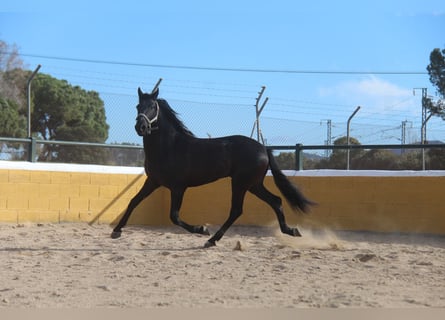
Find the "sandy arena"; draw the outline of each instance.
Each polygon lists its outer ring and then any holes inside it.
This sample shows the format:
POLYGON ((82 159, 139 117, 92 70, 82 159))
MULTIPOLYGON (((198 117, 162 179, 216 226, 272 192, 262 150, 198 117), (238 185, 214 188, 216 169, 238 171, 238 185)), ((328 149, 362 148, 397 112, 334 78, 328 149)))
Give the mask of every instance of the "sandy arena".
MULTIPOLYGON (((212 307, 244 308, 267 307, 315 308, 322 307, 445 307, 445 236, 403 235, 347 232, 313 232, 301 228, 303 239, 281 235, 276 228, 233 226, 214 248, 202 249, 207 237, 189 234, 178 227, 126 227, 120 239, 114 240, 110 238, 111 227, 107 225, 67 224, 20 225, 0 224, 0 268, 2 272, 0 287, 0 307, 56 307, 148 307, 152 308, 183 307, 203 308, 212 307)), ((212 233, 218 228, 210 227, 212 233)))

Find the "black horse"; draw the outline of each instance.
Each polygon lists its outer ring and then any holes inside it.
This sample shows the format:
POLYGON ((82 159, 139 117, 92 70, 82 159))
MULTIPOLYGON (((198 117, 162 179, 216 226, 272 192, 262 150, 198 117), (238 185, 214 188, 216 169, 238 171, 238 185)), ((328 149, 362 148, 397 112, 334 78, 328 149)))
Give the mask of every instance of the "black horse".
POLYGON ((244 198, 247 190, 269 204, 275 212, 282 232, 292 236, 302 236, 297 228, 290 228, 286 223, 282 208, 281 198, 268 191, 263 185, 263 181, 269 166, 271 170, 276 184, 292 208, 305 212, 312 203, 293 185, 279 169, 270 150, 254 140, 246 137, 237 135, 211 139, 204 139, 196 138, 184 125, 175 112, 164 99, 158 99, 158 88, 150 94, 144 93, 138 88, 139 101, 135 128, 138 135, 143 137, 145 156, 145 170, 148 177, 141 189, 130 202, 125 213, 111 234, 111 238, 117 238, 121 236, 121 230, 126 224, 134 208, 145 198, 162 185, 171 191, 171 201, 170 218, 173 223, 182 227, 192 233, 211 235, 206 227, 187 224, 179 218, 179 212, 182 202, 184 193, 187 188, 212 182, 224 177, 231 177, 232 195, 232 200, 229 218, 213 236, 206 242, 205 247, 214 246, 229 228, 242 213, 244 198))

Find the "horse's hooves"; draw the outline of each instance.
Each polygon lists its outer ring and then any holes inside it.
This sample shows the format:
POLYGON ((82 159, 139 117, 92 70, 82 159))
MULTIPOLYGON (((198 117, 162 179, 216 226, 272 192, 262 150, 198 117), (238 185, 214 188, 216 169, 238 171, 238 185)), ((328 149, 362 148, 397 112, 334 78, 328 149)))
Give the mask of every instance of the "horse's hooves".
POLYGON ((111 238, 114 239, 116 239, 120 237, 122 232, 120 231, 113 231, 111 234, 111 238))
POLYGON ((300 237, 302 236, 298 229, 297 228, 293 228, 295 229, 292 229, 293 233, 292 235, 295 237, 300 237))
POLYGON ((216 243, 212 241, 207 241, 204 246, 204 248, 209 248, 217 245, 216 244, 216 243))
POLYGON ((210 235, 210 233, 207 227, 205 226, 201 226, 200 230, 200 234, 205 235, 210 235))

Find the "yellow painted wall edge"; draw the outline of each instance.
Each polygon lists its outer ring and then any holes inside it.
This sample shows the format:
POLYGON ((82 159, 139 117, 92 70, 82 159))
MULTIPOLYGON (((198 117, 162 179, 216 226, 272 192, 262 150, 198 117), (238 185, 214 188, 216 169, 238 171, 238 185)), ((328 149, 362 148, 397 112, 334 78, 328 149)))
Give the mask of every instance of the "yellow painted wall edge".
MULTIPOLYGON (((301 173, 291 171, 287 177, 300 188, 308 198, 318 203, 308 215, 293 212, 283 199, 286 219, 290 225, 338 230, 354 230, 388 232, 405 232, 445 234, 445 206, 442 196, 445 189, 445 172, 385 172, 305 171, 301 173)), ((116 223, 126 208, 130 200, 139 190, 146 178, 142 168, 129 168, 117 167, 110 171, 98 166, 74 166, 21 164, 0 161, 0 223, 17 223, 34 222, 38 223, 79 222, 109 224, 116 223)), ((204 186, 189 188, 186 192, 180 214, 183 220, 193 224, 221 225, 227 218, 230 206, 230 179, 226 178, 204 186)), ((131 217, 129 224, 160 226, 170 225, 169 216, 170 195, 168 189, 160 188, 138 206, 131 217)), ((244 205, 244 212, 236 224, 265 226, 276 224, 275 214, 267 204, 248 193, 244 205)), ((281 196, 270 175, 265 177, 265 185, 270 191, 281 196)))

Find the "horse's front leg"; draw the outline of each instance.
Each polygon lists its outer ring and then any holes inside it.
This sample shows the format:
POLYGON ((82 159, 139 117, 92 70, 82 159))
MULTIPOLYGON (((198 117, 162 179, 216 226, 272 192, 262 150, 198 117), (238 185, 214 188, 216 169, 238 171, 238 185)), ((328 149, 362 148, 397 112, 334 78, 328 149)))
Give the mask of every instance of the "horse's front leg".
POLYGON ((202 226, 190 225, 183 221, 179 217, 179 211, 182 204, 183 197, 184 195, 185 189, 176 189, 171 191, 171 199, 170 218, 172 222, 176 225, 180 226, 188 231, 192 233, 196 233, 206 235, 211 235, 206 226, 200 225, 202 226))
POLYGON ((147 197, 155 190, 160 186, 158 183, 148 177, 140 191, 133 197, 129 204, 125 213, 117 225, 113 230, 112 235, 111 233, 111 238, 115 239, 121 237, 121 230, 126 224, 131 214, 141 201, 147 197))

